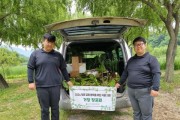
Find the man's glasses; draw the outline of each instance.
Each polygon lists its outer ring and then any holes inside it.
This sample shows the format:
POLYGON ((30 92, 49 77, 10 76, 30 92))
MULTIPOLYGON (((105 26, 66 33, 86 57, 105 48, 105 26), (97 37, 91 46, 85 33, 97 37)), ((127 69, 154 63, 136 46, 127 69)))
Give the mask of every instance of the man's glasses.
POLYGON ((137 43, 139 44, 134 44, 134 47, 143 46, 145 44, 143 43, 137 43))

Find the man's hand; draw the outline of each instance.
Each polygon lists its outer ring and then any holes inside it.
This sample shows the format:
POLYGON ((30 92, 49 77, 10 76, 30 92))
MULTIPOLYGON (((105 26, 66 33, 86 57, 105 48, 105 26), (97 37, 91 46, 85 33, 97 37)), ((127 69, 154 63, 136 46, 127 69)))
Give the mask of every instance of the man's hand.
POLYGON ((150 95, 154 97, 158 96, 159 92, 154 90, 151 90, 151 91, 150 95))
POLYGON ((121 86, 119 83, 116 83, 115 87, 118 88, 121 86))
POLYGON ((32 90, 34 90, 36 87, 35 83, 30 83, 29 85, 29 89, 32 90))
POLYGON ((74 84, 70 81, 69 81, 66 83, 70 86, 68 87, 72 87, 73 85, 74 84))

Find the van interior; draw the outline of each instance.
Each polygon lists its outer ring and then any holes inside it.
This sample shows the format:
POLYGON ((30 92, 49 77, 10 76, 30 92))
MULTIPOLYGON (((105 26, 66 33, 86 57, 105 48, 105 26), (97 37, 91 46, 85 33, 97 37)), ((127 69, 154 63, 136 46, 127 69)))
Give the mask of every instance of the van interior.
MULTIPOLYGON (((122 49, 120 45, 117 41, 100 40, 92 41, 88 41, 83 40, 81 43, 81 41, 75 42, 71 42, 67 47, 65 59, 67 65, 72 65, 72 59, 74 56, 78 57, 79 63, 81 63, 85 64, 85 71, 84 69, 79 71, 80 74, 82 74, 86 73, 90 71, 94 71, 103 67, 104 67, 108 74, 110 73, 112 74, 116 73, 119 76, 121 76, 125 66, 123 57, 123 53, 122 49)), ((119 92, 123 92, 125 90, 120 91, 119 89, 119 92)))

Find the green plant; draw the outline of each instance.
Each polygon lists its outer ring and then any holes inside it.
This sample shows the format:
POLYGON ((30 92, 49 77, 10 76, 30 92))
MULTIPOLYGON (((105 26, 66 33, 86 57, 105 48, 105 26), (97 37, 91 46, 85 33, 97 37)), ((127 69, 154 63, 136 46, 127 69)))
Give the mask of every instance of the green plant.
MULTIPOLYGON (((27 65, 19 65, 15 66, 8 66, 4 68, 4 71, 5 78, 7 79, 22 78, 26 78, 27 76, 27 65)), ((3 71, 2 69, 0 69, 0 73, 2 73, 3 71)))
MULTIPOLYGON (((152 50, 150 46, 148 46, 149 50, 149 51, 152 55, 156 56, 160 64, 161 70, 165 70, 166 68, 166 52, 167 46, 157 47, 153 49, 152 50)), ((176 55, 174 63, 174 69, 176 70, 180 70, 180 63, 179 60, 180 62, 180 57, 178 56, 180 53, 180 46, 177 46, 176 55)))

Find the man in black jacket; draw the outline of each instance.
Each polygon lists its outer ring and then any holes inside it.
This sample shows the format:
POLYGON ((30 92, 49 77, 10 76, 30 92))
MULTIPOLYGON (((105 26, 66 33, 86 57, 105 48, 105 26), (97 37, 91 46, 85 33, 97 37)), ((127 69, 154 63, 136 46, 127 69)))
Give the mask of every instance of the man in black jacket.
POLYGON ((66 64, 61 54, 53 49, 55 45, 55 41, 56 39, 54 35, 47 33, 43 36, 43 47, 42 49, 36 50, 31 54, 28 64, 28 75, 29 89, 33 90, 36 89, 39 102, 41 109, 41 120, 49 120, 49 108, 51 108, 51 120, 59 120, 59 109, 60 91, 60 87, 62 83, 62 75, 67 82, 70 87, 73 86, 73 85, 69 79, 69 77, 68 73, 66 69, 66 64))
POLYGON ((158 96, 158 92, 160 83, 160 77, 161 73, 160 70, 160 66, 156 58, 148 53, 147 51, 146 53, 146 41, 145 39, 141 37, 138 37, 133 40, 134 50, 136 54, 128 60, 127 65, 119 81, 115 86, 115 87, 119 88, 121 85, 125 83, 125 82, 127 78, 128 93, 132 106, 133 110, 134 120, 152 120, 153 97, 158 96))

